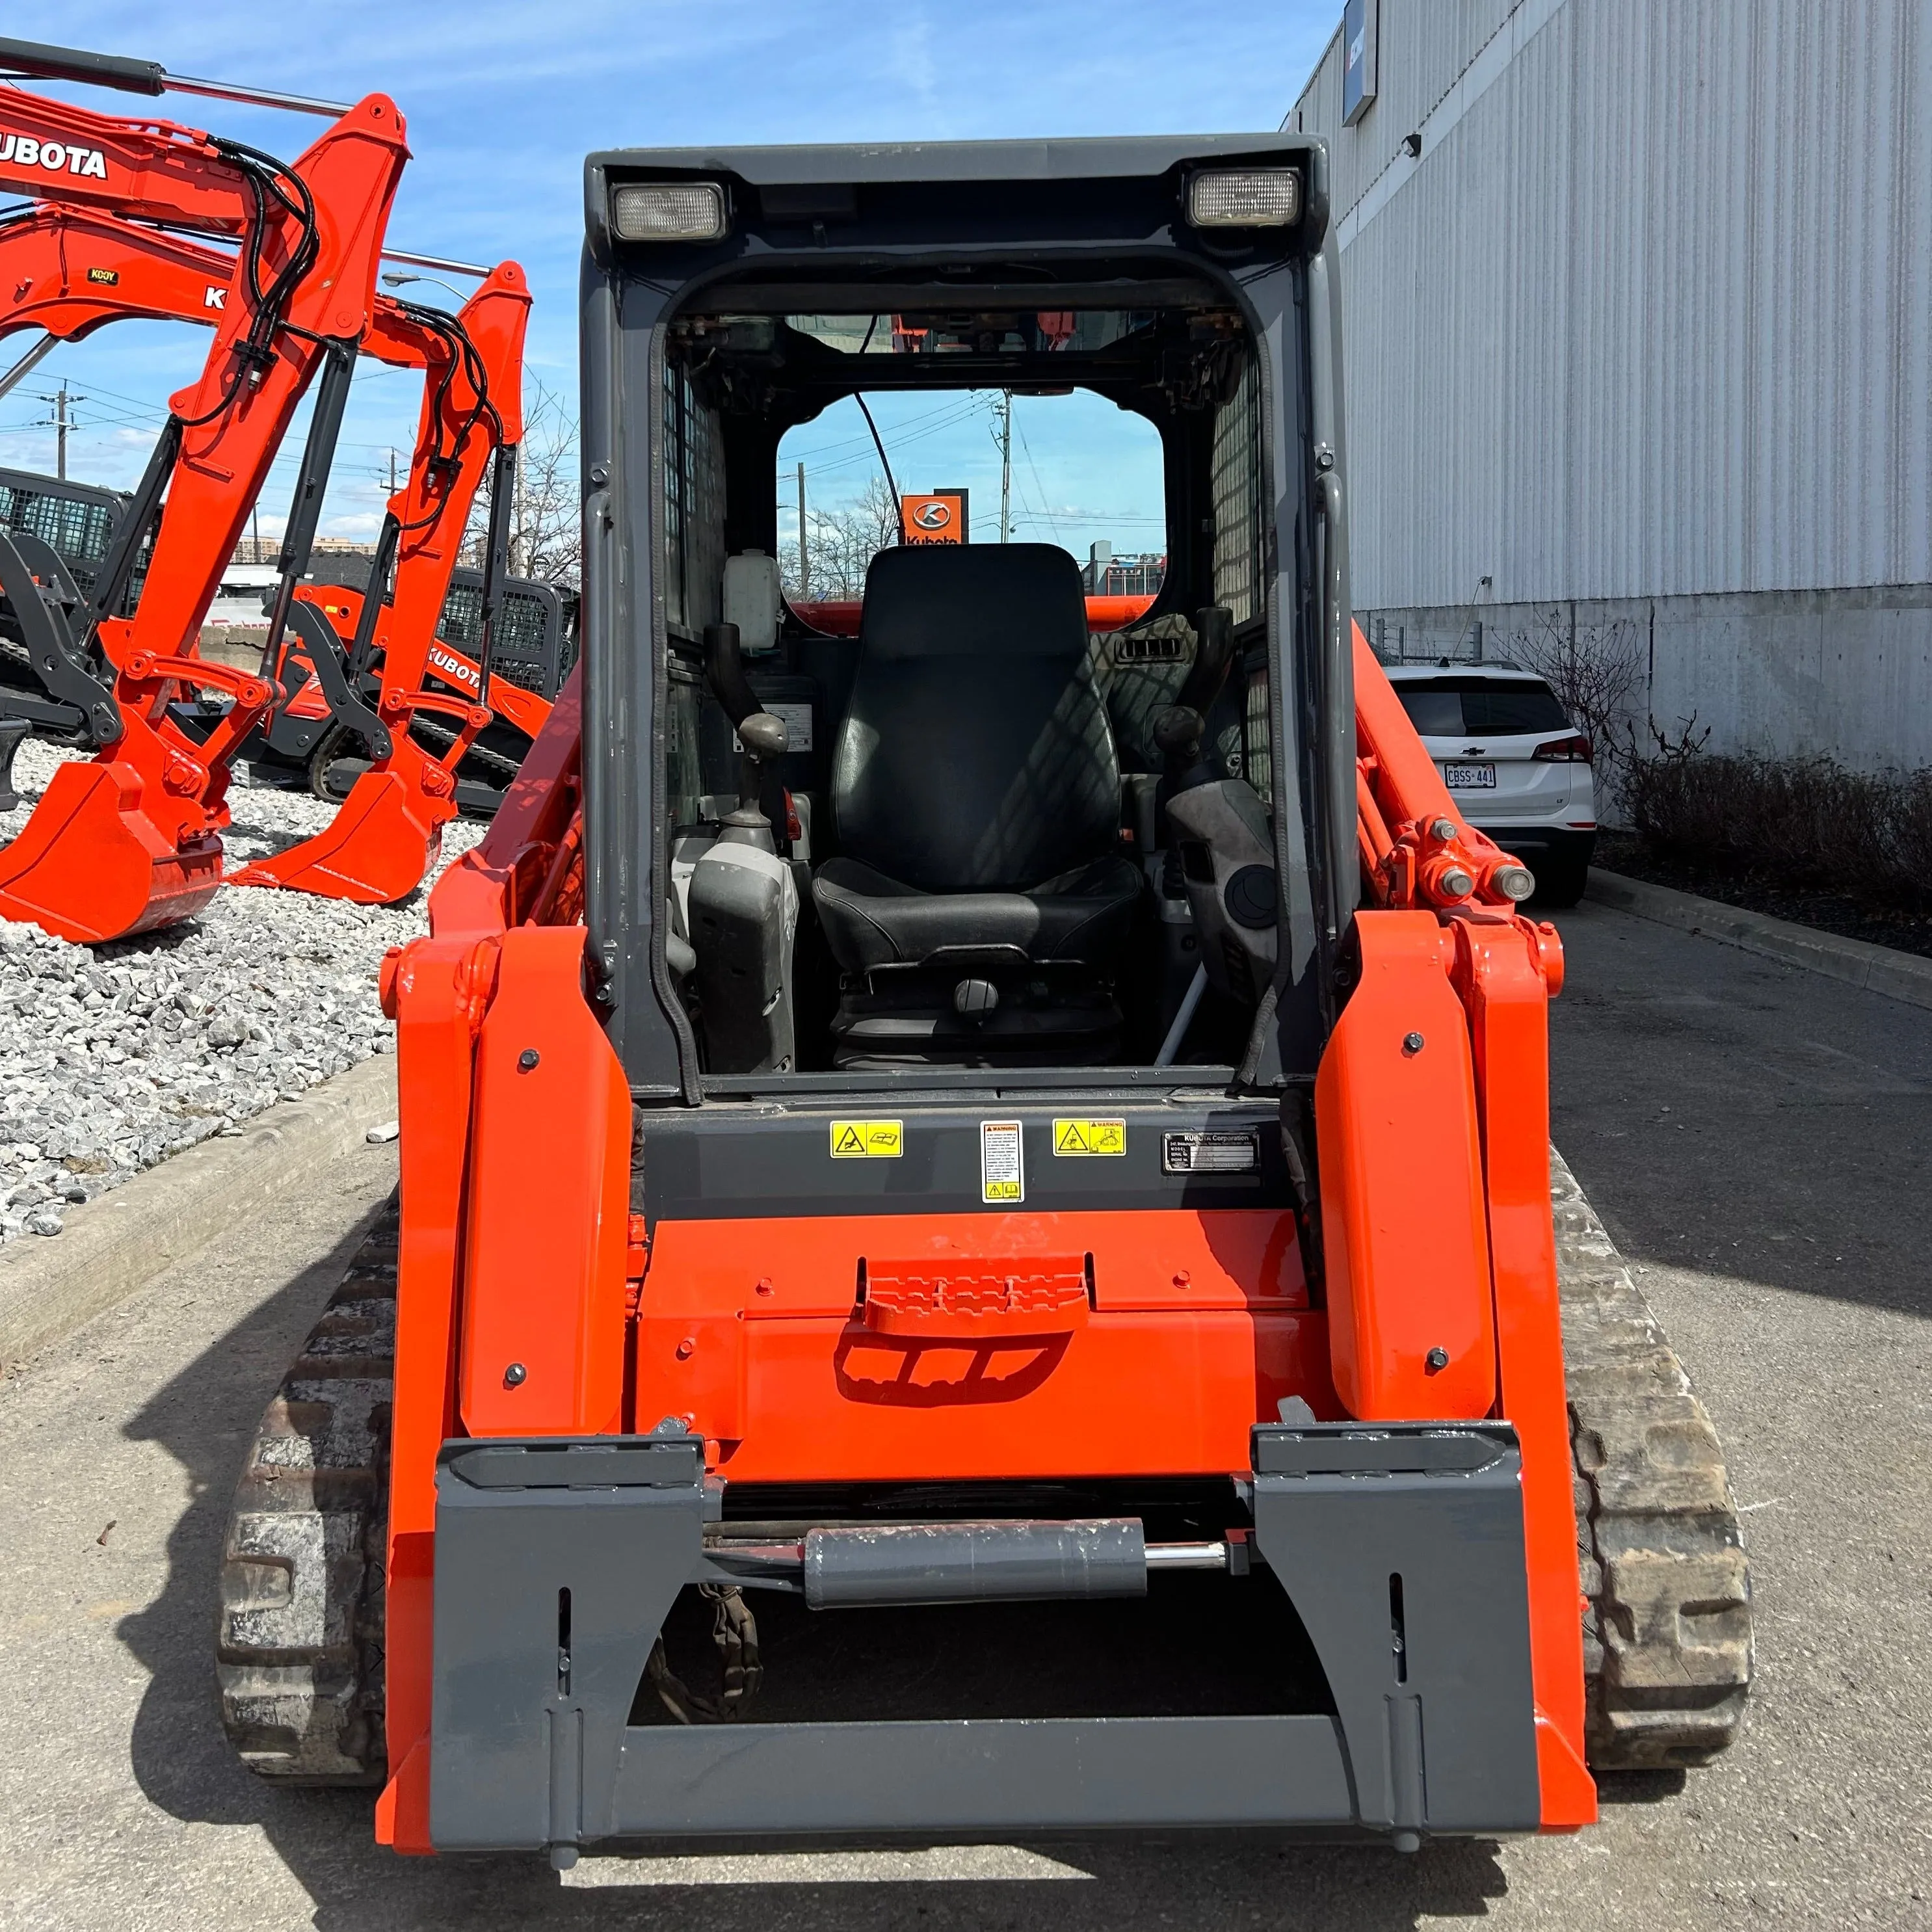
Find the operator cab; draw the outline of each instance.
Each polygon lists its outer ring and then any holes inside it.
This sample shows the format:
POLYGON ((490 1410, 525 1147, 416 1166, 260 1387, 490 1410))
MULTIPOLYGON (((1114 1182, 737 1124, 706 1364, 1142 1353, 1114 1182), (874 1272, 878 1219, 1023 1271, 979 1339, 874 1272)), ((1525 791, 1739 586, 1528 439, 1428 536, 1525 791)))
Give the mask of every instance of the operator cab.
MULTIPOLYGON (((688 1096, 953 1076, 971 1086, 1010 1075, 1265 1085, 1312 1074, 1329 992, 1323 980, 1356 868, 1330 864, 1320 748, 1284 740, 1283 693, 1301 739, 1351 694, 1323 664, 1300 218, 1215 233, 1183 214, 1200 160, 1168 142, 1057 147, 1042 182, 1036 148, 908 149, 897 164, 940 179, 804 186, 766 178, 801 164, 788 152, 593 158, 592 199, 671 188, 698 166, 729 178, 712 245, 666 245, 614 216, 602 235, 615 301, 590 308, 586 393, 623 395, 586 440, 592 534, 586 572, 587 704, 634 722, 589 737, 620 746, 585 776, 592 826, 650 827, 644 862, 592 850, 587 909, 626 1066, 671 1071, 688 1096), (857 400, 1024 399, 1037 439, 1071 394, 1110 402, 1153 452, 1166 555, 1151 594, 1125 605, 1059 543, 1009 539, 988 517, 974 542, 923 541, 896 483, 880 480, 886 514, 838 586, 802 581, 789 502, 789 435, 857 400)), ((854 150, 812 150, 814 164, 876 174, 890 164, 854 150)), ((890 478, 891 424, 872 436, 890 478)), ((1286 152, 1252 178, 1279 180, 1286 152)))

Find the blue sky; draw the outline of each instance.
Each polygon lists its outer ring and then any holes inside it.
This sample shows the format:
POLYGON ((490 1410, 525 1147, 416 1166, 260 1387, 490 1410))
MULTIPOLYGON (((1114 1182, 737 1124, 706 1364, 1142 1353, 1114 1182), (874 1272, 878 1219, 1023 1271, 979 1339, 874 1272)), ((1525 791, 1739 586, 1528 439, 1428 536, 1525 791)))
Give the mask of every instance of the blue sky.
MULTIPOLYGON (((302 7, 220 0, 14 0, 6 28, 15 36, 157 60, 172 71, 347 100, 374 90, 392 94, 406 114, 412 153, 388 233, 394 247, 484 263, 512 255, 526 266, 536 295, 526 370, 574 406, 576 289, 584 153, 608 146, 933 139, 1265 128, 1277 126, 1339 20, 1342 0, 1221 0, 1221 4, 912 0, 861 8, 844 1, 475 0, 314 0, 302 7)), ((0 465, 52 470, 54 440, 40 398, 64 381, 78 395, 69 473, 124 488, 137 477, 170 393, 198 370, 207 338, 188 328, 130 322, 58 350, 0 404, 0 465)), ((1158 547, 1159 476, 1146 428, 1092 398, 1023 400, 1016 412, 1016 494, 1022 536, 1056 538, 1081 553, 1096 535, 1120 550, 1158 547)), ((385 490, 388 449, 412 437, 420 380, 364 364, 345 427, 322 527, 340 536, 373 535, 385 490)), ((989 530, 997 518, 998 464, 981 415, 936 422, 928 398, 890 398, 878 412, 902 488, 966 482, 989 530)), ((176 94, 154 103, 92 88, 49 88, 108 112, 150 109, 292 158, 325 123, 176 94)), ((832 449, 814 499, 830 505, 862 490, 872 470, 844 446, 864 429, 849 404, 793 433, 791 448, 832 449)), ((280 530, 295 454, 292 440, 261 500, 263 533, 280 530)), ((404 292, 454 307, 446 292, 426 283, 404 292)), ((20 334, 0 349, 3 364, 33 339, 20 334)))

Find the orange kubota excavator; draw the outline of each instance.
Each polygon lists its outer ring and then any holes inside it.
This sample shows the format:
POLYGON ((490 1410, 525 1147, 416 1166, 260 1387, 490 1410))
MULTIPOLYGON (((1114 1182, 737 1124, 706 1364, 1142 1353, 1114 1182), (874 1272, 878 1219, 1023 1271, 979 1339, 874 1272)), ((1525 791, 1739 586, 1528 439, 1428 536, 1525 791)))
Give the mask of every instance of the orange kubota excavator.
MULTIPOLYGON (((492 713, 475 700, 423 688, 440 615, 473 500, 496 454, 490 557, 501 562, 500 524, 511 500, 510 466, 520 430, 520 368, 530 298, 521 268, 510 262, 493 269, 457 316, 377 293, 362 352, 393 365, 427 372, 422 416, 407 487, 390 507, 378 544, 374 581, 394 584, 392 596, 367 600, 334 586, 298 586, 276 680, 297 694, 310 681, 321 713, 370 746, 376 758, 325 832, 232 877, 233 884, 280 884, 367 902, 392 902, 414 890, 440 848, 441 826, 455 814, 455 767, 492 713), (424 711, 451 718, 456 727, 451 746, 431 754, 409 736, 408 725, 424 711), (375 705, 364 704, 359 686, 372 663, 380 668, 375 705)), ((213 248, 124 218, 41 204, 0 225, 0 287, 16 292, 11 307, 0 306, 0 334, 39 326, 46 341, 81 339, 111 320, 139 317, 212 323, 220 314, 232 262, 213 248)), ((28 542, 22 554, 44 583, 50 578, 45 546, 28 542)), ((483 597, 486 645, 501 571, 495 568, 483 597)))
POLYGON ((585 590, 583 659, 487 836, 435 888, 430 928, 384 968, 400 1061, 402 1188, 266 1413, 228 1528, 218 1659, 226 1724, 245 1761, 267 1778, 381 1784, 377 1834, 400 1850, 578 1852, 631 1840, 1266 1826, 1381 1841, 1576 1829, 1595 1816, 1594 1769, 1700 1762, 1732 1736, 1750 1668, 1747 1577, 1716 1442, 1654 1330, 1597 1289, 1560 1310, 1548 1140, 1546 1003, 1562 983, 1557 933, 1522 910, 1529 872, 1466 824, 1351 620, 1339 324, 1326 150, 1301 136, 1267 134, 1035 142, 612 151, 589 159, 582 326, 585 590), (1168 569, 1144 620, 1093 640, 1074 559, 1048 544, 892 547, 872 560, 856 636, 832 635, 771 596, 778 439, 866 392, 1062 393, 1072 384, 1138 416, 1160 440, 1168 569))
POLYGON ((0 578, 44 676, 64 684, 88 717, 100 748, 91 761, 64 765, 0 861, 0 914, 83 942, 126 936, 191 916, 219 889, 230 759, 278 695, 273 680, 202 658, 194 648, 199 628, 298 401, 318 376, 321 383, 284 547, 283 572, 269 626, 277 651, 308 554, 358 345, 369 326, 386 224, 408 151, 400 113, 377 94, 346 108, 177 79, 151 64, 0 40, 0 66, 20 75, 84 80, 152 94, 172 86, 326 112, 333 123, 292 165, 232 141, 157 118, 117 118, 20 91, 0 95, 0 185, 32 196, 54 191, 63 203, 238 242, 225 286, 202 292, 218 320, 200 380, 171 399, 171 416, 87 607, 64 610, 40 598, 29 564, 0 536, 0 578), (190 734, 170 707, 183 689, 223 692, 231 703, 204 740, 190 734), (148 527, 154 545, 134 615, 116 616, 148 527))

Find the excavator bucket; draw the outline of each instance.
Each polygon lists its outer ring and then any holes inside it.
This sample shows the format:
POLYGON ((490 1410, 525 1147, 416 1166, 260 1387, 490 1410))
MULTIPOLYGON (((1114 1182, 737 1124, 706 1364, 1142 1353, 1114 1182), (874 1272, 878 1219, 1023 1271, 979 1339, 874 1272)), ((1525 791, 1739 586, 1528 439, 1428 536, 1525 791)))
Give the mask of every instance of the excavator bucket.
POLYGON ((442 829, 450 813, 432 817, 428 801, 398 771, 364 772, 326 828, 293 847, 228 875, 231 885, 284 887, 362 904, 394 904, 414 892, 440 854, 442 829))
POLYGON ((58 771, 21 834, 0 852, 0 916, 35 923, 61 938, 83 944, 132 936, 192 916, 206 905, 222 883, 222 845, 214 831, 187 835, 178 845, 168 843, 143 806, 145 780, 134 766, 112 759, 66 764, 58 771))

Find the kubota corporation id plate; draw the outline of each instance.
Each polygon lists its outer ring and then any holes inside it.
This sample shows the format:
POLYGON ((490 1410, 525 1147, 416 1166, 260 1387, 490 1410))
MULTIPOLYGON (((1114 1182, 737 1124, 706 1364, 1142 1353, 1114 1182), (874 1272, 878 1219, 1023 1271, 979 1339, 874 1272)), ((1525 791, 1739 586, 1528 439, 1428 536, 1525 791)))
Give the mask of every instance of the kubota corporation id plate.
POLYGON ((983 1202, 990 1204, 1012 1205, 1024 1202, 1022 1130, 1018 1120, 981 1122, 981 1158, 983 1202))
POLYGON ((1126 1123, 1124 1118, 1084 1119, 1056 1118, 1052 1123, 1052 1148, 1055 1156, 1124 1156, 1126 1151, 1126 1123))
POLYGON ((830 1124, 830 1154, 836 1158, 898 1158, 903 1153, 902 1121, 897 1120, 834 1120, 830 1124))

